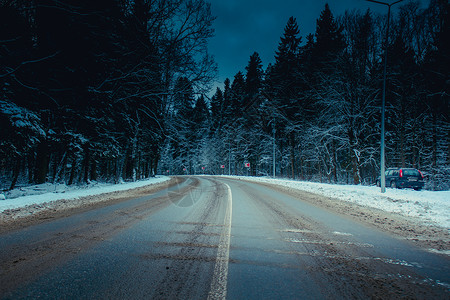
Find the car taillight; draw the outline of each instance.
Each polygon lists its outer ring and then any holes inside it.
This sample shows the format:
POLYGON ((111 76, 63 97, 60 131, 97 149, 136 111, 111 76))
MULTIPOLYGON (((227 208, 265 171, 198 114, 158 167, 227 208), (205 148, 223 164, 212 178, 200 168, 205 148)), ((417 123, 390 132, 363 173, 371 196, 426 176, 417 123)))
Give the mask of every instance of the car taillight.
POLYGON ((420 170, 418 170, 419 173, 422 179, 424 179, 424 177, 420 170))
POLYGON ((403 176, 403 172, 401 168, 399 171, 399 175, 401 179, 403 176))

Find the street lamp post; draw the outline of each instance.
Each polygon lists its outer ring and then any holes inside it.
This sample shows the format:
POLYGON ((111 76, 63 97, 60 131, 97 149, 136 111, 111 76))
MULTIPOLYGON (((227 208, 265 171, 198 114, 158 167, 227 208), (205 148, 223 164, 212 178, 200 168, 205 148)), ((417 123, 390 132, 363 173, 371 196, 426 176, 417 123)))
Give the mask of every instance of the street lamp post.
POLYGON ((387 62, 388 42, 390 19, 390 14, 391 6, 403 1, 403 0, 396 1, 391 4, 379 1, 373 0, 367 0, 367 1, 388 6, 387 26, 385 38, 384 68, 383 75, 383 91, 382 95, 381 116, 381 167, 380 175, 381 179, 381 193, 385 193, 386 189, 385 174, 385 108, 386 86, 386 76, 387 62))
POLYGON ((272 124, 273 128, 272 130, 273 136, 273 169, 273 178, 277 177, 276 176, 276 154, 275 149, 276 151, 275 138, 276 131, 275 124, 275 119, 274 119, 272 124))

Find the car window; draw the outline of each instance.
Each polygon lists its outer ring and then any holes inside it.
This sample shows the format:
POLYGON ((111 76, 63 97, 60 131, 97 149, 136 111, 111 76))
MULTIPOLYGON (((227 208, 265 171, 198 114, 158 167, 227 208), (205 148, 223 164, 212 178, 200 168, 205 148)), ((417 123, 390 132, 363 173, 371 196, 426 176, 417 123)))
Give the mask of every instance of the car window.
POLYGON ((394 176, 398 176, 399 175, 399 171, 395 170, 396 171, 393 171, 392 175, 394 176))
POLYGON ((404 175, 407 176, 419 176, 419 172, 416 170, 404 170, 404 175))

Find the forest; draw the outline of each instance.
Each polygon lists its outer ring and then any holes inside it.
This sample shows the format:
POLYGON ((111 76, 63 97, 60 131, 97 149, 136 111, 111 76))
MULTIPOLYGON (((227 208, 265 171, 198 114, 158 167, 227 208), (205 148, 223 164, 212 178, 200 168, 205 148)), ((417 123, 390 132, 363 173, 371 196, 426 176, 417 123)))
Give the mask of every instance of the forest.
POLYGON ((0 0, 0 189, 8 190, 21 185, 46 183, 85 184, 96 181, 120 182, 137 180, 157 175, 212 174, 266 176, 335 183, 373 185, 380 172, 380 112, 382 93, 384 52, 388 51, 386 98, 386 167, 412 167, 420 169, 426 177, 426 189, 450 190, 450 75, 450 25, 448 0, 432 0, 426 8, 417 1, 405 1, 390 20, 389 40, 385 40, 387 17, 370 11, 348 11, 335 17, 327 4, 317 18, 315 33, 303 36, 295 17, 288 18, 272 62, 264 69, 258 52, 252 54, 245 69, 223 83, 223 87, 210 92, 218 70, 214 58, 208 54, 208 40, 214 36, 214 17, 206 0, 0 0))

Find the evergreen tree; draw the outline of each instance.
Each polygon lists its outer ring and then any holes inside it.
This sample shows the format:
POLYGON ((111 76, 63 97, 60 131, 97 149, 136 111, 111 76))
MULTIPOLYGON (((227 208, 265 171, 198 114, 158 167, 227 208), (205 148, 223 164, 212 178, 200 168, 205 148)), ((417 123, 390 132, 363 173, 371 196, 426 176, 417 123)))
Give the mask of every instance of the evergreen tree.
POLYGON ((426 80, 425 85, 426 96, 425 101, 430 110, 429 116, 431 120, 428 126, 428 131, 431 135, 428 142, 430 149, 427 159, 428 165, 426 168, 430 170, 433 183, 431 187, 436 190, 439 189, 448 189, 450 186, 450 179, 445 174, 445 170, 449 170, 450 162, 450 96, 450 71, 448 67, 450 63, 450 5, 448 1, 444 0, 435 0, 430 3, 429 11, 431 12, 429 16, 433 25, 432 38, 432 43, 425 58, 423 69, 426 80), (438 176, 443 179, 437 180, 438 176))
POLYGON ((323 64, 328 63, 335 60, 337 55, 344 50, 345 44, 343 39, 342 32, 343 28, 338 26, 330 9, 328 4, 326 4, 325 7, 316 23, 317 23, 315 37, 316 37, 316 41, 314 49, 314 53, 316 61, 323 64))
POLYGON ((294 17, 290 17, 285 27, 284 32, 275 55, 275 63, 269 72, 268 88, 272 101, 272 106, 276 108, 277 113, 280 119, 275 121, 278 124, 282 124, 281 128, 283 135, 287 140, 280 142, 289 144, 289 175, 294 178, 296 172, 295 163, 296 134, 294 129, 296 125, 297 120, 302 120, 302 112, 300 98, 300 90, 301 88, 299 75, 300 57, 300 45, 301 39, 296 19, 294 17))
POLYGON ((216 93, 212 96, 211 101, 211 107, 212 129, 215 130, 220 131, 221 128, 223 124, 225 118, 224 113, 225 113, 224 98, 222 90, 220 88, 216 88, 216 93))
POLYGON ((281 70, 288 71, 293 70, 297 64, 301 40, 299 33, 298 25, 295 17, 290 17, 284 30, 284 33, 279 44, 278 49, 275 56, 276 62, 276 67, 281 70))
POLYGON ((262 62, 260 57, 258 53, 254 52, 250 57, 249 63, 246 67, 245 89, 247 96, 247 101, 252 102, 253 100, 259 92, 263 84, 263 75, 262 62))
POLYGON ((242 108, 244 107, 245 87, 245 81, 243 73, 240 70, 234 77, 230 90, 231 109, 233 114, 235 118, 240 118, 243 114, 242 108))
POLYGON ((301 37, 299 36, 299 30, 295 17, 290 17, 285 28, 284 32, 278 47, 275 57, 276 62, 270 75, 271 82, 269 83, 274 94, 274 99, 278 107, 282 109, 283 113, 289 120, 293 120, 295 115, 298 110, 298 74, 301 37))

